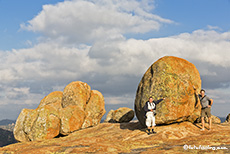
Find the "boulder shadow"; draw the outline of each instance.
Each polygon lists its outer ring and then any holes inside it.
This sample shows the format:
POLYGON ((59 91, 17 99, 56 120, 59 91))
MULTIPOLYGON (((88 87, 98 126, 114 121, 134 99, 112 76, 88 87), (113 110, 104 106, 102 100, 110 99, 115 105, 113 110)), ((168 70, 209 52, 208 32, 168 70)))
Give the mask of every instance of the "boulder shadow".
MULTIPOLYGON (((147 130, 147 126, 144 125, 139 122, 139 120, 133 120, 129 122, 124 122, 120 123, 120 129, 127 129, 132 131, 137 130, 143 131, 143 132, 147 133, 146 130, 147 130)), ((145 124, 146 117, 145 114, 144 107, 142 107, 140 113, 138 114, 143 115, 143 120, 145 124)), ((124 117, 126 116, 125 114, 124 117)), ((135 112, 134 113, 135 115, 135 112)))
MULTIPOLYGON (((133 118, 135 113, 136 112, 130 113, 131 111, 127 113, 121 117, 119 121, 121 121, 120 125, 120 129, 128 129, 134 131, 134 130, 138 130, 146 132, 146 128, 148 127, 142 125, 139 121, 140 120, 134 120, 127 122, 129 121, 125 121, 127 120, 125 119, 130 120, 130 117, 127 117, 132 115, 133 118)), ((144 112, 144 108, 142 108, 142 112, 144 112)), ((145 118, 144 115, 143 118, 145 118)))
MULTIPOLYGON (((200 129, 202 128, 202 123, 193 123, 193 125, 200 129)), ((208 130, 210 129, 208 128, 210 127, 206 126, 208 124, 205 124, 205 127, 204 128, 208 130)))
POLYGON ((137 120, 133 121, 124 123, 120 123, 120 129, 127 129, 132 131, 136 130, 140 130, 141 131, 146 132, 147 127, 144 126, 140 124, 141 123, 137 120))
MULTIPOLYGON (((141 124, 138 120, 134 120, 136 121, 133 121, 125 123, 120 123, 120 129, 127 129, 132 131, 137 130, 139 130, 143 132, 147 133, 146 130, 147 132, 147 127, 142 125, 141 124)), ((176 122, 168 124, 157 124, 156 127, 167 126, 174 124, 179 124, 184 122, 186 121, 181 121, 183 122, 176 122)), ((193 125, 199 129, 203 128, 202 127, 201 123, 192 123, 193 125)), ((208 131, 209 128, 205 126, 205 127, 208 131)))
POLYGON ((134 118, 134 111, 132 110, 128 112, 122 116, 119 120, 119 122, 128 122, 134 118))

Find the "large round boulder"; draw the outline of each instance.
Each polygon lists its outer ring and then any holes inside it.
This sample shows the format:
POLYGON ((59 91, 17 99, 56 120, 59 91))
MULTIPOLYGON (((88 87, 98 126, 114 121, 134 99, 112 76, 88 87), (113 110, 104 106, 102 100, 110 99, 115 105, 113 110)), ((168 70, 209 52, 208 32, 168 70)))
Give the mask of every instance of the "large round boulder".
POLYGON ((164 97, 167 98, 157 105, 156 124, 167 124, 177 122, 185 121, 189 121, 194 122, 200 115, 200 105, 199 101, 196 97, 194 89, 195 88, 199 91, 201 88, 201 81, 199 72, 193 64, 184 59, 170 56, 167 56, 160 59, 151 65, 142 78, 140 82, 136 93, 135 106, 135 112, 138 119, 143 126, 145 126, 145 118, 144 116, 145 112, 143 108, 145 104, 148 100, 151 95, 155 101, 164 97))

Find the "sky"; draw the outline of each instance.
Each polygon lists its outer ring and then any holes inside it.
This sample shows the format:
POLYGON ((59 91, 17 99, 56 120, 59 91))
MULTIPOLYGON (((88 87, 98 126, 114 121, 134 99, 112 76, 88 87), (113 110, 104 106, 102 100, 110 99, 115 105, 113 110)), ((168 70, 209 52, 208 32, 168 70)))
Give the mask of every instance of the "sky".
POLYGON ((212 114, 225 118, 230 112, 230 5, 230 0, 224 0, 155 0, 41 0, 37 1, 25 0, 0 0, 0 119, 16 119, 23 108, 35 109, 46 95, 54 91, 63 91, 64 87, 73 81, 82 81, 88 83, 92 89, 99 90, 105 96, 105 105, 107 112, 111 109, 116 109, 123 106, 133 108, 137 87, 145 71, 156 61, 163 56, 175 56, 183 58, 193 63, 200 73, 203 88, 206 89, 206 94, 214 100, 212 114))

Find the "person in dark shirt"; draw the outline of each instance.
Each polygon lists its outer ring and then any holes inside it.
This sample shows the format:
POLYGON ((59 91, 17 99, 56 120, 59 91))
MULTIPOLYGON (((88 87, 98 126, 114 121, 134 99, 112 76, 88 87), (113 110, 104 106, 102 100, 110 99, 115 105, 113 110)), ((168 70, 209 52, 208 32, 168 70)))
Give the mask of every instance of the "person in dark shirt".
MULTIPOLYGON (((204 117, 206 117, 207 115, 209 122, 209 130, 211 130, 212 121, 211 118, 211 107, 213 103, 213 100, 209 98, 209 97, 205 95, 205 91, 203 88, 200 92, 200 94, 196 93, 196 94, 200 100, 201 106, 201 117, 202 127, 201 131, 204 131, 205 129, 204 125, 205 125, 204 117)), ((196 90, 195 87, 194 90, 196 90)))
POLYGON ((159 103, 165 99, 165 98, 155 101, 154 102, 152 96, 151 98, 150 96, 149 101, 147 101, 145 105, 145 109, 144 109, 146 113, 146 125, 148 129, 148 135, 150 135, 150 133, 157 133, 154 130, 155 124, 156 126, 155 122, 156 106, 159 103))

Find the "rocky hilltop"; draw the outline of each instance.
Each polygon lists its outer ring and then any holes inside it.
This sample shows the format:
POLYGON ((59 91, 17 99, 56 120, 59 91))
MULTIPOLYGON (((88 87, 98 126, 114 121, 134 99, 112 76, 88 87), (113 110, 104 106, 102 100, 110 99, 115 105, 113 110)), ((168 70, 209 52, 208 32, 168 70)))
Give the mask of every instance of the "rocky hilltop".
MULTIPOLYGON (((15 125, 14 134, 16 139, 23 142, 0 148, 0 152, 5 154, 18 153, 28 154, 73 153, 170 153, 230 153, 230 121, 228 116, 225 123, 220 123, 220 119, 214 116, 211 118, 215 119, 211 130, 204 131, 200 131, 202 125, 199 123, 200 111, 200 103, 195 94, 195 89, 200 91, 201 85, 201 81, 199 73, 195 66, 191 63, 181 58, 166 56, 153 63, 144 75, 138 87, 135 102, 135 110, 138 121, 128 122, 134 117, 134 110, 126 108, 120 108, 114 111, 110 111, 105 121, 110 122, 117 122, 115 123, 99 123, 105 112, 104 105, 104 99, 101 93, 95 90, 91 90, 90 86, 82 82, 73 82, 66 86, 63 92, 53 92, 43 99, 37 109, 34 110, 24 109, 19 116, 15 125), (157 112, 156 119, 157 127, 155 128, 156 134, 147 135, 146 131, 143 107, 150 95, 156 100, 166 96, 166 99, 157 105, 157 112)), ((206 123, 206 129, 208 124, 206 123)))
POLYGON ((1 148, 0 149, 0 153, 9 154, 13 153, 34 154, 48 154, 53 153, 57 154, 70 153, 142 153, 204 153, 202 152, 211 153, 230 153, 230 123, 213 124, 213 129, 210 131, 200 132, 201 124, 193 124, 190 122, 184 122, 158 126, 156 128, 157 134, 146 135, 145 128, 143 128, 139 122, 132 122, 128 123, 102 123, 94 127, 79 130, 65 137, 51 139, 40 141, 27 142, 14 144, 1 148), (202 146, 204 148, 209 146, 211 149, 206 150, 196 149, 184 149, 185 144, 191 147, 190 148, 202 146), (223 150, 213 150, 213 148, 219 148, 220 146, 223 150))

